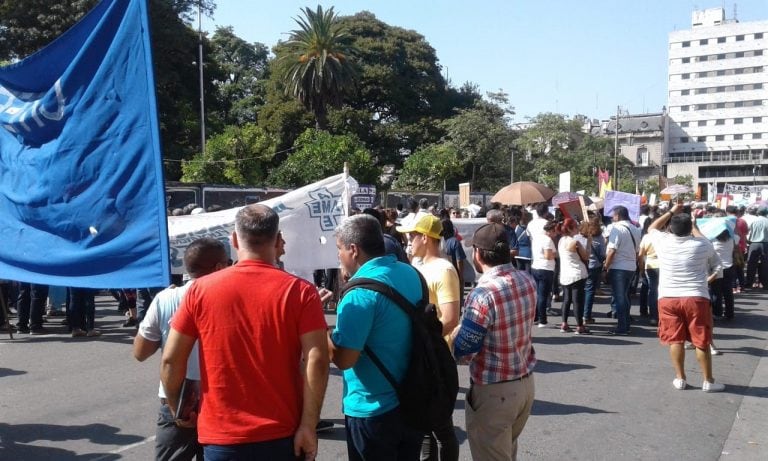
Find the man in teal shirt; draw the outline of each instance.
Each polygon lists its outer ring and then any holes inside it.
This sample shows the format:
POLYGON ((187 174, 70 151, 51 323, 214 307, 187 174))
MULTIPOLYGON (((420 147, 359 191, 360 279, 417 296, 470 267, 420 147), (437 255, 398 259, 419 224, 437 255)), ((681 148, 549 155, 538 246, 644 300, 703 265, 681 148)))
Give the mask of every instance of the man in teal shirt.
MULTIPOLYGON (((405 425, 402 421, 396 392, 378 368, 363 351, 365 346, 369 347, 398 381, 403 379, 410 359, 411 339, 411 321, 397 305, 383 295, 363 288, 355 288, 346 294, 337 306, 337 324, 328 339, 334 365, 343 371, 343 404, 347 433, 348 456, 350 460, 381 460, 418 459, 423 434, 405 425)), ((394 256, 385 255, 383 236, 379 221, 368 215, 357 215, 347 219, 336 231, 336 240, 342 271, 353 278, 364 277, 382 282, 397 290, 415 305, 422 297, 421 281, 415 269, 408 265, 397 261, 394 256)))

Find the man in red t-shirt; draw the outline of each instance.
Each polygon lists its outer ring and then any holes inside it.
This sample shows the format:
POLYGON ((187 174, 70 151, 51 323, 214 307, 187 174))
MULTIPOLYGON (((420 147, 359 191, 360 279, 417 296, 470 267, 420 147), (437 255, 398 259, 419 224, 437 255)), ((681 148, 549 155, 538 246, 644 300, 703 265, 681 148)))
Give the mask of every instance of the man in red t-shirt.
MULTIPOLYGON (((204 447, 205 459, 294 459, 300 455, 312 460, 317 454, 317 437, 315 431, 329 375, 329 357, 326 338, 327 327, 317 289, 312 285, 275 267, 279 217, 273 210, 263 205, 249 205, 238 212, 232 240, 239 261, 236 265, 196 280, 190 288, 171 322, 171 329, 162 360, 161 377, 171 409, 176 410, 189 354, 195 341, 199 340, 202 398, 200 414, 197 420, 199 441, 204 447)), ((194 424, 189 420, 179 420, 180 425, 194 424)))

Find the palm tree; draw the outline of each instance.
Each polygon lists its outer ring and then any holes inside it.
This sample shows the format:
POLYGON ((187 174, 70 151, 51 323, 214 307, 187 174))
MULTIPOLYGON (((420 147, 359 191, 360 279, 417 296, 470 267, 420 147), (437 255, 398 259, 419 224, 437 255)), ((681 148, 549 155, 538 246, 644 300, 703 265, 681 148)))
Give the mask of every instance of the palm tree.
POLYGON ((305 17, 294 18, 300 29, 291 31, 290 39, 285 43, 285 54, 278 59, 286 94, 299 100, 301 104, 314 114, 317 128, 325 130, 327 126, 327 107, 340 105, 345 92, 354 87, 357 73, 352 59, 355 53, 353 46, 349 43, 349 37, 339 20, 332 7, 325 11, 318 5, 316 11, 306 8, 301 9, 305 17))

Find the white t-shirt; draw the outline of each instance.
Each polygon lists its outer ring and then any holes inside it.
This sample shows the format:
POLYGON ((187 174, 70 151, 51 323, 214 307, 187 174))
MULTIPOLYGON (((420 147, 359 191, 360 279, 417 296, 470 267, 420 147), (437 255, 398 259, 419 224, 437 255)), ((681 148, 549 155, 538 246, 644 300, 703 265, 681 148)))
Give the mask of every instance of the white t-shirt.
POLYGON ((569 285, 586 278, 588 276, 586 267, 578 254, 577 250, 569 251, 568 246, 578 240, 571 236, 562 236, 558 243, 558 252, 560 259, 560 273, 559 280, 562 285, 569 285))
POLYGON ((611 264, 610 269, 615 269, 635 272, 637 265, 637 253, 641 238, 641 231, 632 224, 626 221, 622 221, 613 223, 608 239, 607 249, 615 251, 611 264))
POLYGON ((708 276, 721 270, 722 264, 711 242, 705 238, 692 236, 678 237, 673 234, 653 229, 649 232, 659 261, 660 271, 659 298, 672 297, 700 297, 709 298, 709 293, 707 280, 708 276))
POLYGON ((531 267, 533 269, 542 270, 555 271, 556 263, 554 259, 549 260, 544 258, 544 251, 547 250, 557 251, 553 241, 547 234, 539 234, 536 238, 532 238, 532 251, 533 261, 531 267))
MULTIPOLYGON (((735 243, 733 239, 729 238, 724 242, 716 239, 711 241, 716 252, 720 258, 722 263, 722 269, 727 269, 733 266, 733 255, 734 247, 735 243)), ((719 273, 718 278, 723 277, 722 270, 719 273)))
MULTIPOLYGON (((190 281, 180 287, 168 288, 157 294, 150 305, 143 320, 140 325, 137 333, 147 340, 155 342, 160 341, 163 347, 167 340, 170 330, 169 321, 178 308, 183 297, 194 281, 190 281)), ((187 363, 187 371, 186 378, 193 380, 200 380, 200 371, 198 357, 198 344, 196 340, 187 363)), ((161 382, 159 388, 158 395, 161 399, 166 397, 163 387, 161 382)))

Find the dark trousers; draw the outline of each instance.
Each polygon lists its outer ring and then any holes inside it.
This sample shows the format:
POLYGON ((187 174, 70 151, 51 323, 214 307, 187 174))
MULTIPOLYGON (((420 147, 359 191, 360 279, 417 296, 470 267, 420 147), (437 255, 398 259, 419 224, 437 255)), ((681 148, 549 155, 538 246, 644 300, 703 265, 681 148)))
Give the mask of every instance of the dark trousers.
POLYGON ((94 329, 95 321, 95 294, 94 290, 85 288, 69 288, 69 325, 71 329, 75 329, 90 330, 94 329))
POLYGON ((768 242, 752 242, 749 246, 747 262, 746 284, 748 288, 752 287, 755 281, 756 276, 765 289, 768 289, 768 242))
POLYGON ((411 461, 418 459, 424 434, 411 428, 403 423, 400 411, 396 408, 384 414, 367 418, 345 417, 348 454, 348 461, 411 461))
POLYGON ((547 300, 551 297, 554 278, 554 272, 552 271, 536 269, 532 269, 531 272, 536 282, 536 292, 537 296, 536 303, 536 316, 540 323, 547 323, 547 315, 546 311, 547 307, 547 300))
POLYGON ((157 461, 186 461, 194 459, 198 461, 203 461, 203 448, 197 441, 197 432, 196 428, 182 428, 177 426, 170 412, 170 408, 166 405, 161 405, 158 414, 156 433, 155 449, 157 461))
POLYGON ((588 269, 588 277, 585 283, 584 319, 592 319, 592 309, 597 290, 600 288, 603 266, 600 266, 588 269))
POLYGON ((723 277, 719 278, 712 282, 710 286, 712 302, 712 311, 714 316, 718 317, 722 316, 730 319, 734 317, 734 300, 732 288, 734 277, 734 266, 723 270, 723 277))
POLYGON ((140 306, 137 310, 137 322, 141 322, 144 318, 149 307, 154 298, 164 288, 142 288, 137 291, 142 302, 140 306))
POLYGON ((254 443, 250 443, 234 445, 204 445, 204 459, 207 461, 250 461, 257 460, 292 461, 304 458, 296 457, 293 452, 293 437, 286 438, 254 443))
POLYGON ((420 461, 424 461, 457 461, 459 458, 459 444, 454 429, 452 416, 443 421, 438 427, 434 428, 432 433, 425 435, 422 445, 420 461))
POLYGON ((23 328, 38 329, 43 327, 43 316, 45 309, 48 292, 48 286, 36 284, 22 283, 20 285, 19 300, 17 305, 18 319, 17 326, 23 328))
POLYGON ((574 315, 579 326, 583 325, 584 313, 585 286, 586 278, 567 285, 562 285, 563 290, 562 313, 562 322, 567 324, 571 305, 573 305, 574 315))

